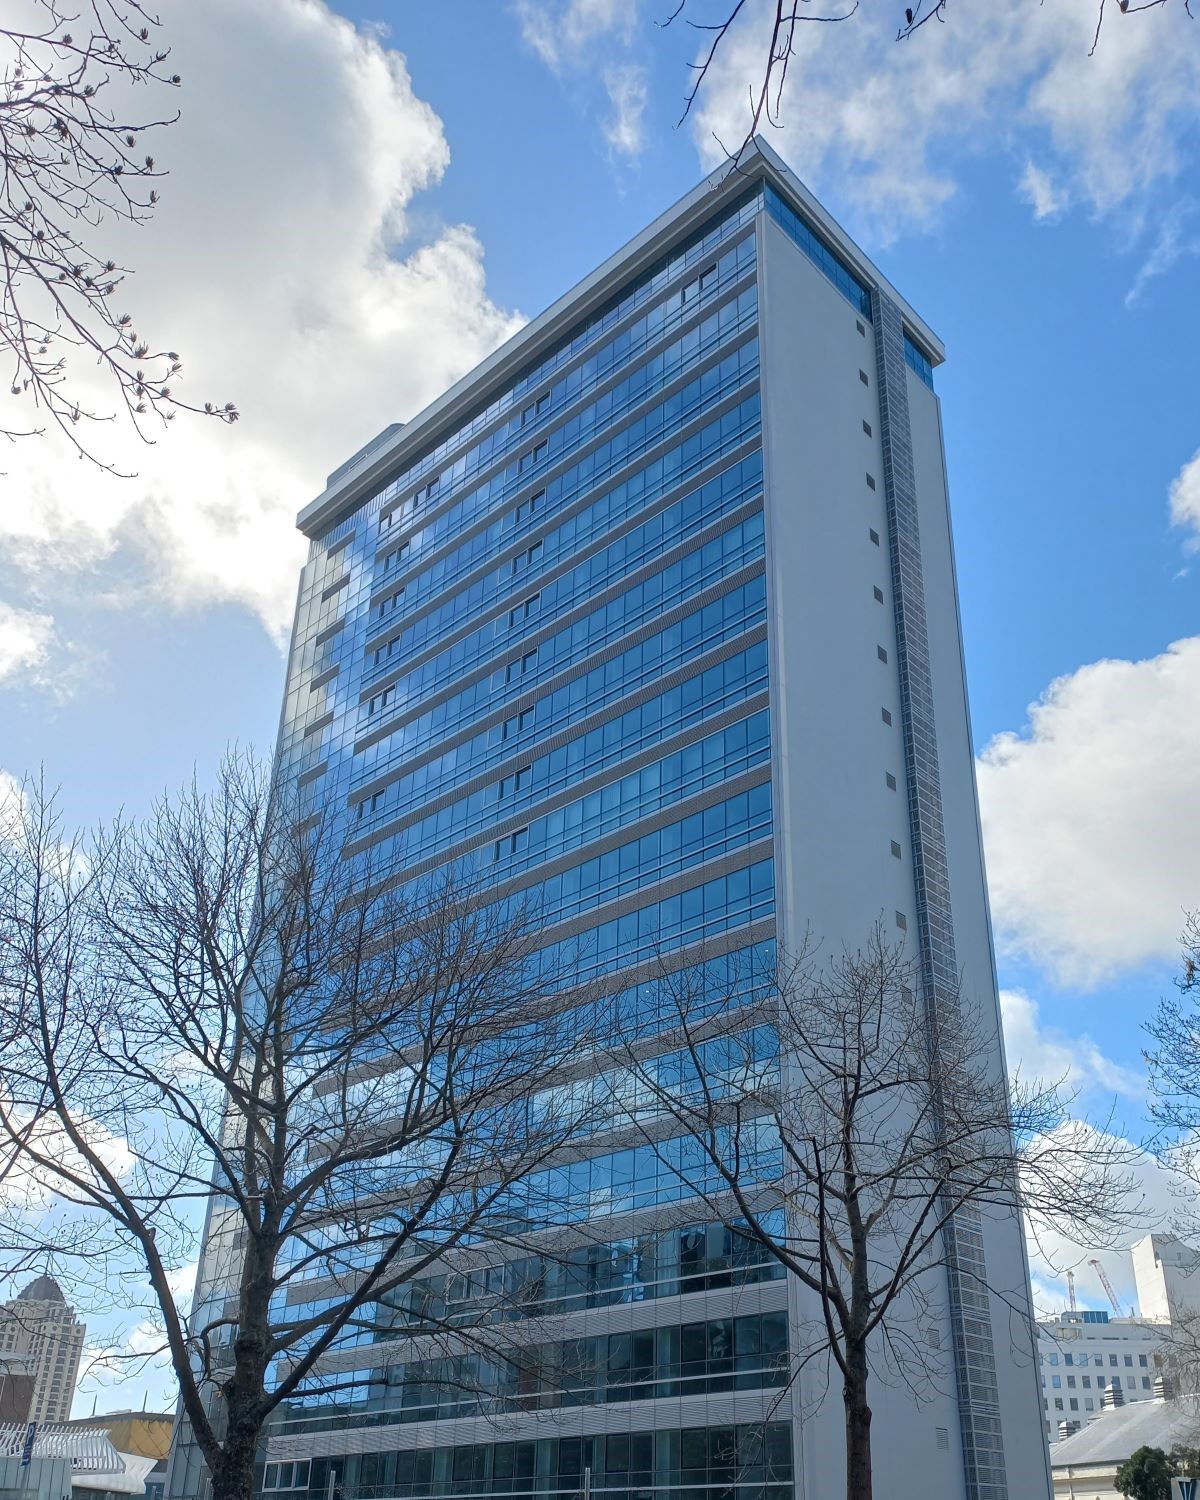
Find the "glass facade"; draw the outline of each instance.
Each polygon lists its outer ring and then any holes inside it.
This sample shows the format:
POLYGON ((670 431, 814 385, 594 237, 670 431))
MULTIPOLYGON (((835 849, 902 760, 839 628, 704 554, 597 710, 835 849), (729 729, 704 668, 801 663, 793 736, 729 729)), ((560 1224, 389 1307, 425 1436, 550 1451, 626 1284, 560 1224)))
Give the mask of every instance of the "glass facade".
MULTIPOLYGON (((418 880, 444 869, 468 870, 485 901, 533 903, 543 933, 531 965, 576 983, 601 977, 627 1029, 651 1039, 669 1017, 664 982, 630 973, 651 960, 679 970, 716 1008, 750 1004, 763 992, 774 936, 773 828, 759 371, 757 249, 762 190, 755 189, 699 230, 458 423, 315 540, 302 580, 281 737, 282 758, 312 808, 343 817, 348 856, 368 852, 372 869, 418 880)), ((345 1456, 263 1464, 260 1484, 270 1493, 384 1496, 579 1492, 584 1467, 594 1490, 791 1500, 789 1424, 767 1420, 788 1378, 788 1324, 780 1266, 726 1227, 683 1216, 704 1174, 694 1142, 670 1138, 615 1150, 607 1144, 529 1176, 495 1206, 513 1221, 576 1238, 548 1258, 514 1253, 474 1272, 423 1275, 345 1334, 318 1374, 275 1420, 272 1441, 350 1432, 345 1456), (514 1422, 569 1407, 590 1415, 585 1436, 428 1446, 423 1423, 514 1422), (449 1325, 480 1324, 509 1337, 511 1349, 413 1357, 398 1324, 416 1309, 449 1325), (721 1395, 750 1420, 680 1430, 678 1399, 721 1395), (377 1453, 361 1453, 363 1427, 404 1429, 377 1453), (646 1431, 644 1412, 669 1399, 673 1414, 646 1431), (622 1308, 638 1327, 604 1327, 622 1308)), ((747 1174, 767 1185, 781 1173, 779 1142, 766 1126, 747 1142, 747 1174)), ((774 1068, 775 1033, 758 1018, 745 1037, 758 1067, 774 1068)), ((679 1073, 686 1061, 666 1045, 648 1067, 679 1073)), ((289 1295, 293 1313, 316 1310, 328 1292, 315 1283, 312 1299, 289 1295)))

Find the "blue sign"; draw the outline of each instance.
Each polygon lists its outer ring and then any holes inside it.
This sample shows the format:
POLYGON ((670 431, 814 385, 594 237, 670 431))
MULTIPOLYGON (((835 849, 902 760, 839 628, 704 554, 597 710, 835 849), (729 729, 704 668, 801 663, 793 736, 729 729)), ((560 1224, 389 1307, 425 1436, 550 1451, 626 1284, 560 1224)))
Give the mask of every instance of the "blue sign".
POLYGON ((33 1453, 34 1442, 38 1424, 34 1422, 28 1422, 20 1462, 20 1467, 29 1467, 33 1453))
POLYGON ((1200 1496, 1197 1495, 1197 1480, 1193 1478, 1174 1477, 1171 1481, 1172 1495, 1172 1500, 1200 1500, 1200 1496))

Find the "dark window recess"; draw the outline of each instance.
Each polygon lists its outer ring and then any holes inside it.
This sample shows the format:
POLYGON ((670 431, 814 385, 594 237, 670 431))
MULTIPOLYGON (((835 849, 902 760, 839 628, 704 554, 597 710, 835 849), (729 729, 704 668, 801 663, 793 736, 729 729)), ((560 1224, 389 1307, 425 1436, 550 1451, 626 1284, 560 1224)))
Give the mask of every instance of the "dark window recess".
POLYGON ((883 723, 886 725, 892 725, 892 715, 890 711, 885 708, 881 709, 883 723))
POLYGON ((532 449, 520 458, 518 468, 522 471, 540 461, 546 456, 548 449, 548 442, 544 440, 535 445, 532 449))
POLYGON ((526 789, 530 783, 532 776, 532 764, 520 768, 512 775, 504 778, 499 782, 498 791, 498 800, 503 800, 526 789))
POLYGON ((864 419, 862 423, 862 427, 865 434, 870 438, 873 434, 871 425, 864 419))
POLYGON ((873 544, 878 546, 880 543, 880 537, 877 531, 870 528, 869 533, 870 540, 873 544))
POLYGON ((876 479, 869 473, 865 475, 868 488, 873 491, 876 489, 876 479))
POLYGON ((534 404, 526 408, 522 413, 521 419, 522 425, 527 424, 543 414, 549 408, 551 396, 549 391, 538 397, 534 404))
POLYGON ((865 337, 865 329, 864 324, 860 321, 856 320, 856 328, 859 335, 865 337))
POLYGON ((869 378, 866 372, 860 369, 859 374, 860 382, 865 386, 869 385, 869 378))
POLYGON ((892 790, 897 790, 897 780, 893 773, 888 772, 884 774, 887 787, 892 790))
POLYGON ((524 654, 519 660, 514 660, 508 664, 505 674, 505 681, 510 682, 532 670, 536 665, 538 653, 536 648, 524 654))
POLYGON ((357 815, 359 819, 363 818, 366 812, 375 813, 385 800, 387 790, 379 790, 368 799, 367 798, 357 804, 357 815))
POLYGON ((907 919, 904 913, 896 910, 895 917, 896 927, 902 930, 907 930, 907 919))
POLYGON ((496 861, 516 854, 527 848, 529 831, 527 827, 516 830, 495 842, 493 850, 493 860, 496 861))
POLYGON ((884 595, 882 590, 878 586, 874 586, 873 590, 873 594, 876 601, 882 604, 884 601, 884 595))
POLYGON ((509 627, 515 627, 524 622, 538 611, 540 600, 540 593, 535 593, 521 603, 510 610, 509 615, 509 627))
POLYGON ((877 645, 877 654, 880 661, 884 663, 888 662, 888 655, 886 649, 879 645, 877 645))
POLYGON ((534 565, 539 559, 543 550, 543 542, 539 540, 529 546, 524 554, 519 554, 512 559, 511 572, 516 574, 534 565))
POLYGON ((901 845, 896 841, 892 839, 890 846, 893 857, 900 859, 902 855, 901 845))

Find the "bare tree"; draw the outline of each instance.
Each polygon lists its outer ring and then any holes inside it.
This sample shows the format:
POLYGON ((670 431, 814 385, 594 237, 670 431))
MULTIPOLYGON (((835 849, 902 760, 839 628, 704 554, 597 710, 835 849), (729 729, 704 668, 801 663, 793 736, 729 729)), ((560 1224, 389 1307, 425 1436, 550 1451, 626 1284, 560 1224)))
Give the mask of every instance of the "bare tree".
MULTIPOLYGON (((952 1014, 930 1015, 914 968, 875 931, 862 951, 845 953, 821 967, 811 947, 777 974, 769 994, 748 1011, 713 1006, 712 997, 676 983, 673 1024, 683 1063, 666 1071, 629 1050, 649 1139, 661 1137, 663 1117, 702 1145, 700 1172, 687 1183, 713 1216, 764 1247, 811 1295, 815 1314, 798 1365, 827 1356, 840 1376, 844 1403, 847 1497, 870 1498, 872 1481, 870 1392, 873 1372, 897 1371, 918 1388, 935 1373, 924 1334, 949 1260, 947 1237, 969 1215, 1025 1218, 1085 1241, 1098 1231, 1115 1236, 1137 1211, 1126 1167, 1134 1153, 1111 1136, 1070 1118, 1054 1087, 1017 1082, 1010 1089, 998 1071, 998 1037, 961 1005, 952 1014)), ((1031 1317, 1022 1298, 1012 1304, 1017 1318, 1031 1317)))
MULTIPOLYGON (((735 163, 763 125, 778 126, 788 73, 805 27, 850 21, 859 9, 859 0, 768 0, 769 9, 744 0, 718 0, 714 8, 705 0, 677 0, 662 24, 668 27, 681 20, 703 38, 700 60, 691 65, 693 74, 680 123, 690 114, 720 53, 739 23, 751 24, 763 13, 770 19, 770 31, 753 76, 746 80, 750 122, 744 137, 731 148, 718 142, 735 163)), ((951 0, 914 0, 913 5, 896 4, 898 42, 909 40, 931 21, 948 22, 951 0)), ((1111 0, 1117 11, 1131 14, 1177 4, 1192 18, 1191 0, 1111 0)), ((1098 48, 1108 0, 1096 0, 1096 25, 1089 56, 1098 48)))
MULTIPOLYGON (((1180 940, 1181 966, 1173 994, 1161 999, 1155 1019, 1145 1027, 1153 1046, 1144 1053, 1150 1074, 1152 1116, 1160 1129, 1159 1158, 1191 1189, 1181 1201, 1180 1232, 1191 1238, 1200 1233, 1200 1224, 1194 1212, 1194 1190, 1200 1183, 1200 1041, 1200 911, 1188 914, 1180 940)), ((1197 1307, 1200 1311, 1200 1272, 1197 1277, 1197 1307)))
POLYGON ((87 357, 109 378, 118 400, 144 439, 146 417, 169 421, 181 407, 234 422, 239 414, 233 402, 191 405, 176 394, 183 365, 177 352, 155 346, 137 330, 118 300, 127 270, 101 248, 100 233, 111 223, 144 224, 153 211, 163 171, 147 144, 178 116, 136 107, 136 88, 170 91, 181 84, 159 39, 159 20, 137 0, 91 0, 76 11, 57 0, 22 0, 29 25, 0 27, 3 74, 0 83, 0 251, 3 262, 0 345, 9 360, 10 395, 36 407, 29 421, 0 422, 0 434, 11 439, 41 432, 47 419, 60 427, 80 454, 111 470, 91 453, 81 427, 113 416, 84 405, 68 377, 68 358, 87 357))
POLYGON ((86 845, 65 839, 53 799, 33 784, 9 810, 0 843, 0 1034, 6 1038, 0 1109, 0 1186, 9 1274, 50 1258, 57 1272, 150 1306, 179 1382, 184 1414, 211 1477, 214 1500, 246 1500, 267 1421, 293 1398, 337 1385, 338 1346, 361 1332, 445 1337, 460 1349, 473 1321, 488 1340, 486 1310, 469 1306, 451 1318, 420 1293, 424 1279, 456 1252, 479 1255, 513 1243, 533 1217, 523 1199, 529 1175, 584 1130, 590 1092, 561 1083, 589 1046, 579 1015, 545 993, 525 915, 452 884, 383 890, 341 853, 329 826, 297 822, 294 806, 250 760, 229 761, 214 792, 160 800, 144 826, 118 825, 86 845), (206 1233, 191 1312, 177 1272, 194 1258, 206 1233))
MULTIPOLYGON (((1181 963, 1173 994, 1161 998, 1155 1018, 1145 1027, 1152 1044, 1144 1053, 1149 1073, 1152 1117, 1158 1128, 1156 1143, 1157 1156, 1178 1186, 1171 1227, 1177 1236, 1193 1246, 1200 1241, 1200 1217, 1196 1209, 1196 1194, 1200 1184, 1200 911, 1187 914, 1180 939, 1181 963)), ((1163 1327, 1163 1342, 1170 1377, 1184 1394, 1200 1393, 1200 1255, 1188 1281, 1195 1285, 1185 1305, 1175 1309, 1169 1325, 1163 1327)))

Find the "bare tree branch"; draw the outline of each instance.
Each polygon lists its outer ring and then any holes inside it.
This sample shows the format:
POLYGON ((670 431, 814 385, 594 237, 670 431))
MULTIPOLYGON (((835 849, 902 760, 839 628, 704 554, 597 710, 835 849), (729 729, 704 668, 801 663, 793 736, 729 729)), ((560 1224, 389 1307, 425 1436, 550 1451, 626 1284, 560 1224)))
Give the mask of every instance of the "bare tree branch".
POLYGON ((343 858, 330 827, 302 824, 266 769, 244 758, 229 760, 212 795, 195 788, 158 804, 144 825, 117 824, 87 843, 65 837, 52 796, 32 782, 0 828, 0 1029, 9 1041, 0 1100, 0 1190, 9 1272, 48 1254, 62 1274, 147 1295, 217 1498, 248 1497, 260 1438, 271 1416, 300 1394, 340 1389, 339 1348, 366 1328, 494 1352, 504 1344, 483 1301, 448 1319, 428 1297, 428 1282, 458 1255, 512 1249, 529 1223, 526 1182, 589 1128, 597 1092, 566 1084, 592 1046, 592 1012, 547 996, 547 975, 532 976, 532 937, 523 916, 452 880, 382 891, 362 864, 343 858), (206 1218, 209 1225, 191 1308, 175 1292, 177 1271, 196 1256, 206 1218))
POLYGON ((179 353, 156 347, 139 333, 118 301, 128 269, 97 248, 99 234, 112 224, 144 225, 158 200, 158 181, 165 175, 146 143, 179 117, 135 108, 135 89, 175 89, 182 80, 170 70, 169 49, 157 42, 159 20, 138 0, 94 0, 76 12, 57 0, 26 0, 31 27, 0 27, 0 260, 4 272, 0 303, 0 352, 9 360, 9 395, 35 408, 28 422, 0 423, 0 435, 13 440, 42 433, 48 421, 62 431, 81 456, 114 473, 115 468, 92 453, 83 429, 114 415, 84 405, 68 375, 68 360, 87 356, 110 384, 139 437, 148 442, 145 418, 168 422, 181 409, 237 421, 233 402, 190 404, 174 388, 183 371, 179 353))
MULTIPOLYGON (((848 1496, 871 1495, 870 1388, 874 1379, 898 1377, 917 1392, 938 1372, 922 1330, 938 1320, 950 1259, 945 1236, 966 1214, 1013 1223, 1021 1214, 1087 1243, 1099 1232, 1111 1241, 1143 1212, 1129 1170, 1137 1152, 1109 1132, 1072 1119, 1056 1088, 997 1076, 998 1040, 966 1002, 956 1002, 932 1019, 920 991, 918 970, 876 930, 861 951, 843 953, 822 966, 809 946, 775 975, 773 1009, 726 1007, 714 1025, 712 999, 679 974, 663 976, 674 1001, 673 1036, 681 1044, 682 1065, 667 1069, 630 1047, 626 1062, 654 1103, 641 1114, 646 1139, 662 1140, 664 1120, 704 1145, 703 1161, 684 1183, 709 1212, 759 1244, 811 1295, 816 1320, 803 1359, 826 1353, 841 1375, 845 1410, 848 1496)), ((1026 1326, 1033 1349, 1032 1309, 1009 1302, 1026 1326)))

